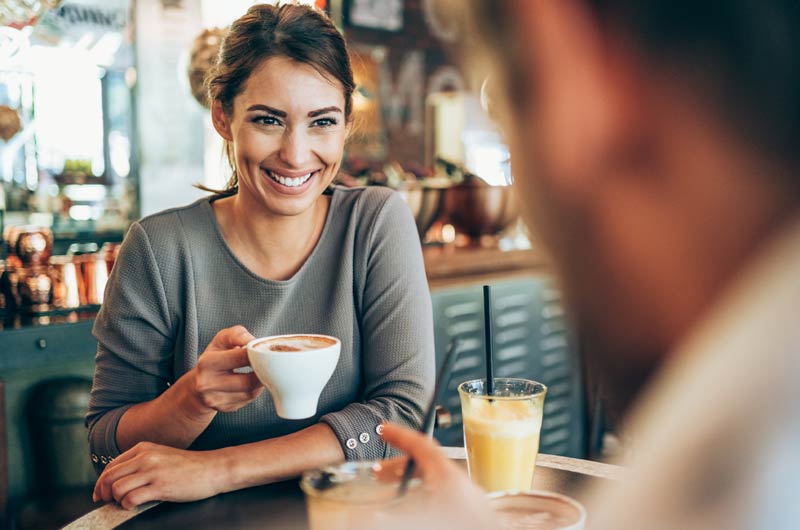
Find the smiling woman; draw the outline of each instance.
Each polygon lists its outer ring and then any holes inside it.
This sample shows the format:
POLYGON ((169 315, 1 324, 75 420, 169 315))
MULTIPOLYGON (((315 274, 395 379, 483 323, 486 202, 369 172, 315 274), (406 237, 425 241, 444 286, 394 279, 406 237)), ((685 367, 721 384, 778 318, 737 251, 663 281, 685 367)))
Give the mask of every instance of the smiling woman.
POLYGON ((100 474, 94 497, 130 508, 151 500, 186 501, 295 476, 307 468, 347 459, 380 459, 391 452, 378 434, 385 420, 418 427, 433 384, 433 331, 430 300, 415 224, 404 202, 390 190, 373 188, 347 189, 333 186, 351 123, 352 74, 343 37, 324 15, 308 7, 257 5, 232 24, 208 81, 214 127, 225 140, 233 175, 227 188, 185 207, 164 211, 133 224, 117 259, 94 331, 99 343, 95 376, 87 422, 93 459, 100 474), (255 336, 320 333, 341 339, 339 363, 320 397, 316 415, 303 421, 278 418, 274 402, 253 374, 238 369, 248 365, 245 344, 255 336))

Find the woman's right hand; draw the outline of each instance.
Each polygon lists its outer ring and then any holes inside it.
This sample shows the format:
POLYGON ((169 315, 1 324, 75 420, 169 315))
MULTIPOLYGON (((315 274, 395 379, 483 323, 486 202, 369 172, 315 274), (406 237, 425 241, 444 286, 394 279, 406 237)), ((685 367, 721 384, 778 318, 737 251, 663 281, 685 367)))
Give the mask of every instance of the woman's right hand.
POLYGON ((147 441, 181 449, 187 448, 208 426, 218 412, 230 412, 240 409, 257 398, 265 390, 254 373, 236 373, 235 369, 249 366, 245 345, 254 338, 242 325, 220 330, 199 358, 197 365, 181 377, 169 388, 155 399, 132 406, 121 416, 116 432, 118 448, 123 451, 133 448, 138 442, 147 441))
POLYGON ((234 369, 250 366, 245 345, 255 338, 241 325, 220 330, 205 350, 199 357, 197 366, 190 371, 191 377, 187 387, 197 413, 220 412, 230 412, 238 410, 257 398, 265 389, 254 373, 236 373, 234 369))

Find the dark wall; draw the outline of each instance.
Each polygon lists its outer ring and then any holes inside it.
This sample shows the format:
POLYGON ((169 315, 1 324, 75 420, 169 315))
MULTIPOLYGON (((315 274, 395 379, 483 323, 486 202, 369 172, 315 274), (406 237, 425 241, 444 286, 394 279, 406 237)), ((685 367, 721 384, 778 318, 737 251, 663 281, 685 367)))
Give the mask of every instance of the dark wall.
POLYGON ((346 38, 350 47, 369 46, 381 46, 387 49, 384 73, 388 74, 388 79, 382 79, 383 84, 400 95, 394 98, 395 104, 400 103, 399 119, 391 119, 393 103, 385 91, 381 92, 385 128, 387 135, 387 159, 398 159, 401 163, 424 164, 425 137, 424 124, 426 94, 446 88, 455 88, 460 79, 453 80, 452 73, 461 77, 446 43, 436 35, 438 27, 447 31, 452 21, 443 13, 438 13, 432 6, 437 3, 420 0, 405 0, 403 11, 403 29, 396 32, 355 26, 350 20, 350 8, 353 1, 345 1, 343 7, 343 25, 346 38))

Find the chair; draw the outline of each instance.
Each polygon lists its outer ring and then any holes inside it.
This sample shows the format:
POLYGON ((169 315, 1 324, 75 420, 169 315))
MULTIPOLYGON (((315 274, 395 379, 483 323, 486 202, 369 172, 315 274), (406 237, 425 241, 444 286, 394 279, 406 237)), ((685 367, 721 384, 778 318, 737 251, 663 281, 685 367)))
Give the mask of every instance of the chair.
POLYGON ((89 457, 89 449, 83 420, 88 403, 91 380, 81 376, 68 376, 48 379, 32 387, 28 401, 28 415, 30 426, 30 446, 35 458, 34 466, 37 487, 33 496, 28 497, 19 509, 16 519, 17 530, 46 530, 59 528, 97 507, 92 501, 91 494, 96 476, 89 457))

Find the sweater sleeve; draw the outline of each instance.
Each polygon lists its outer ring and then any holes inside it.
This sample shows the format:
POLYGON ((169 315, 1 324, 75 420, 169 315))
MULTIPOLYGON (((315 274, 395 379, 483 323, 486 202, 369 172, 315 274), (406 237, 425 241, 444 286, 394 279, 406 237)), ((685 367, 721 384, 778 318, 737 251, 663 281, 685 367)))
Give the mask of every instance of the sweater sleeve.
POLYGON ((127 234, 107 284, 103 304, 95 321, 93 334, 98 341, 95 371, 86 421, 92 460, 98 472, 112 459, 120 454, 116 441, 116 431, 119 420, 130 406, 153 399, 165 390, 171 381, 173 343, 167 302, 158 266, 144 228, 138 223, 134 223, 127 234))
POLYGON ((380 438, 380 426, 385 420, 419 428, 433 390, 435 365, 432 307, 417 230, 409 209, 396 193, 391 193, 376 216, 367 237, 366 277, 360 316, 362 343, 362 369, 364 389, 361 402, 351 404, 339 411, 325 415, 320 419, 333 429, 348 460, 379 459, 395 454, 380 438))

